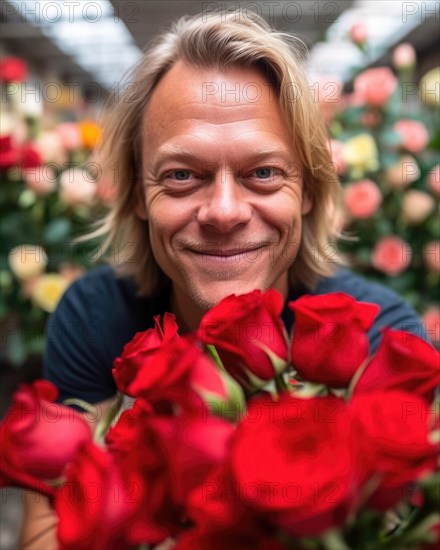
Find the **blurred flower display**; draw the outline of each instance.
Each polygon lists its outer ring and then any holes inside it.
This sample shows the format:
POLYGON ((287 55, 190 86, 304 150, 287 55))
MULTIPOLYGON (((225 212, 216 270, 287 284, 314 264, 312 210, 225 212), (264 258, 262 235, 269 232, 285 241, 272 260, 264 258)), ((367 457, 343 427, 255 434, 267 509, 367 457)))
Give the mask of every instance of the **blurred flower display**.
MULTIPOLYGON (((440 159, 439 96, 440 68, 432 69, 422 77, 418 85, 418 95, 415 86, 416 53, 409 43, 397 45, 391 55, 393 67, 375 67, 356 72, 351 82, 345 83, 346 92, 341 95, 338 107, 333 109, 331 120, 325 110, 333 162, 344 188, 343 203, 345 214, 342 231, 346 238, 341 241, 340 248, 354 270, 402 294, 421 314, 433 342, 439 345, 438 309, 440 281, 440 226, 438 197, 440 193, 439 163, 440 159)), ((352 28, 351 38, 368 57, 368 41, 357 28, 352 28)))
POLYGON ((40 105, 31 112, 8 92, 8 86, 18 86, 27 76, 27 65, 20 59, 6 58, 0 61, 2 96, 0 136, 0 191, 1 211, 0 234, 2 251, 0 269, 1 296, 0 307, 0 320, 3 336, 0 356, 4 362, 17 366, 23 364, 27 358, 41 355, 44 344, 44 327, 49 313, 53 311, 66 288, 98 259, 94 242, 76 243, 75 239, 90 230, 90 224, 114 198, 114 189, 110 182, 100 182, 96 162, 90 161, 90 156, 100 137, 100 126, 92 120, 81 121, 57 119, 44 115, 44 106, 40 105))

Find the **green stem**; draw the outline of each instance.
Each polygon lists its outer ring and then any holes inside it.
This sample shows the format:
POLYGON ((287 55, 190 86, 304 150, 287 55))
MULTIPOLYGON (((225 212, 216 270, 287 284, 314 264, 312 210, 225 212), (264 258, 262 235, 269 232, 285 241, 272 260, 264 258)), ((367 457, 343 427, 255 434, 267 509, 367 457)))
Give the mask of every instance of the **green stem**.
POLYGON ((208 350, 217 364, 220 368, 222 371, 227 372, 219 355, 214 345, 207 344, 206 346, 208 350))

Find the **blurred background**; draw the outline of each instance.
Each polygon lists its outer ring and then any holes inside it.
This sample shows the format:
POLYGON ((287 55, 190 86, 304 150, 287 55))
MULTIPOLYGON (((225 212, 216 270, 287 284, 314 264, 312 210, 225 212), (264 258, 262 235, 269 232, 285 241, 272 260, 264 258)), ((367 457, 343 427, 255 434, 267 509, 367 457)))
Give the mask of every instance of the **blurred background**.
MULTIPOLYGON (((434 346, 440 343, 439 275, 440 263, 439 197, 440 193, 440 60, 438 33, 440 1, 382 0, 211 2, 177 0, 19 1, 0 0, 0 80, 1 90, 0 119, 1 297, 0 306, 1 341, 0 345, 1 413, 5 415, 12 393, 19 383, 40 377, 45 323, 68 285, 93 265, 104 261, 98 243, 75 244, 74 238, 88 231, 112 204, 116 191, 92 157, 101 137, 100 117, 108 94, 126 90, 130 83, 124 80, 124 72, 142 55, 142 49, 158 31, 180 16, 203 12, 207 19, 214 10, 240 9, 239 18, 264 18, 274 27, 298 36, 307 45, 310 88, 321 108, 327 125, 333 164, 344 186, 344 211, 335 209, 335 228, 346 236, 338 246, 355 270, 400 292, 421 314, 434 346)), ((2 491, 0 549, 16 549, 21 500, 19 491, 2 491)))

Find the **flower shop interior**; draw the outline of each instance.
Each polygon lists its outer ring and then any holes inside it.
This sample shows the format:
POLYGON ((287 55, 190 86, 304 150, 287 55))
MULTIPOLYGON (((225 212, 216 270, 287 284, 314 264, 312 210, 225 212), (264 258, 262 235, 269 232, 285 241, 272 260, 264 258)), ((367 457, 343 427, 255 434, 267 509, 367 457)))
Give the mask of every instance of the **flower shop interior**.
MULTIPOLYGON (((41 377, 46 324, 66 288, 94 265, 105 262, 98 243, 75 241, 111 208, 117 191, 112 180, 104 176, 94 154, 101 139, 101 117, 108 97, 131 86, 124 78, 124 72, 140 58, 143 48, 158 32, 180 16, 205 12, 207 19, 213 11, 237 9, 243 18, 264 18, 275 28, 298 36, 308 48, 307 68, 311 91, 322 112, 327 128, 333 166, 343 186, 343 207, 334 213, 334 224, 344 237, 338 244, 341 254, 355 271, 400 293, 421 316, 433 345, 440 347, 440 310, 439 306, 440 246, 439 200, 440 190, 440 58, 438 42, 439 2, 390 0, 280 1, 108 0, 71 2, 1 0, 0 78, 1 92, 0 118, 1 298, 0 396, 2 418, 7 412, 12 395, 18 386, 41 377)), ((21 490, 4 488, 0 505, 0 549, 16 550, 23 503, 21 490)))

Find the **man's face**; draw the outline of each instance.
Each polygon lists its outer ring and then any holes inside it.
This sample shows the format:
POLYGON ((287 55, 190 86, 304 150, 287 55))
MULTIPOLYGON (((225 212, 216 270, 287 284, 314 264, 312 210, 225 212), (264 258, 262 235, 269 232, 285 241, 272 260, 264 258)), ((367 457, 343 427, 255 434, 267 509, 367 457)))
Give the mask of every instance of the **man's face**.
POLYGON ((286 295, 288 286, 287 271, 296 255, 301 235, 301 216, 310 210, 310 202, 302 195, 302 180, 297 158, 274 93, 258 71, 236 68, 221 72, 215 69, 199 69, 178 61, 159 83, 144 114, 142 158, 145 196, 137 209, 139 215, 148 220, 152 250, 159 265, 173 282, 173 299, 178 307, 205 311, 230 294, 242 294, 257 288, 263 290, 272 287, 286 295))

